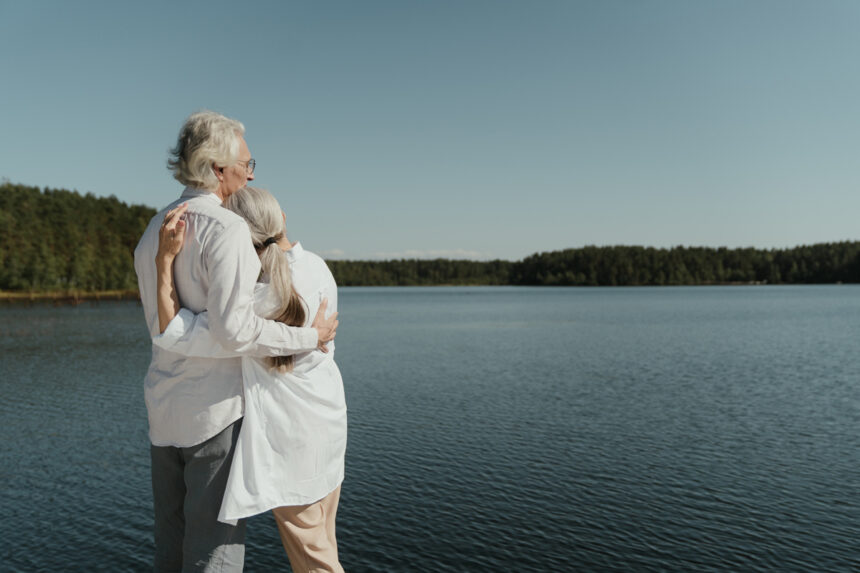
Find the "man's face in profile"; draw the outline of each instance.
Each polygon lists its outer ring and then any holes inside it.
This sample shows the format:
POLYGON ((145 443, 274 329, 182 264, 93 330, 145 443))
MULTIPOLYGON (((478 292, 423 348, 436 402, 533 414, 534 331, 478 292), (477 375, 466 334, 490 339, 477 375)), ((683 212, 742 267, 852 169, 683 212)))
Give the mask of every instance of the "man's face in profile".
POLYGON ((228 197, 247 185, 248 181, 252 181, 254 177, 253 173, 249 167, 249 162, 251 159, 251 154, 244 137, 239 136, 240 145, 237 163, 223 168, 223 178, 219 187, 222 200, 226 200, 228 197))

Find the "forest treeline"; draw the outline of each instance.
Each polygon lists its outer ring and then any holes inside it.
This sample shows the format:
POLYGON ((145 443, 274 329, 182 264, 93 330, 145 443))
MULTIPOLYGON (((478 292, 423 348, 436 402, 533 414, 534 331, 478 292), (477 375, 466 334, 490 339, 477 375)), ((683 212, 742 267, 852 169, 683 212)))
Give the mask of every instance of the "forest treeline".
MULTIPOLYGON (((860 282, 860 242, 847 241, 781 249, 678 247, 668 249, 634 246, 592 246, 534 254, 520 261, 421 260, 357 261, 327 261, 338 283, 343 286, 482 285, 613 286, 753 283, 786 284, 860 282)), ((133 249, 155 210, 143 205, 128 205, 111 196, 106 198, 59 189, 47 189, 0 182, 0 291, 79 291, 134 290, 137 286, 133 265, 133 249)))
POLYGON ((455 260, 327 261, 339 285, 531 285, 554 286, 647 286, 755 283, 778 284, 802 284, 848 282, 860 282, 860 242, 838 242, 776 250, 693 247, 678 247, 663 249, 635 246, 591 246, 535 254, 517 262, 496 260, 487 262, 455 260))
POLYGON ((45 292, 78 290, 85 291, 137 290, 137 281, 133 263, 133 251, 147 224, 156 211, 150 207, 126 204, 112 196, 107 198, 60 189, 45 189, 3 182, 0 186, 0 290, 45 292))

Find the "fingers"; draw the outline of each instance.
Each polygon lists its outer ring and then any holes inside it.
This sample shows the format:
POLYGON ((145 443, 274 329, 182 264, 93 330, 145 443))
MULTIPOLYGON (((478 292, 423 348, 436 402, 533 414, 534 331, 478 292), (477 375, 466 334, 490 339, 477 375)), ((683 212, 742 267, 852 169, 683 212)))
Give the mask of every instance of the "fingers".
POLYGON ((188 205, 187 203, 183 203, 183 204, 168 213, 170 220, 177 220, 175 221, 183 220, 185 212, 187 211, 188 205))
POLYGON ((315 322, 321 319, 325 319, 325 313, 327 305, 327 299, 322 299, 315 316, 315 322))
POLYGON ((162 232, 166 232, 169 236, 173 236, 175 234, 180 234, 184 231, 186 223, 183 217, 187 208, 187 203, 171 210, 165 215, 165 219, 161 227, 162 232))
MULTIPOLYGON (((327 325, 319 327, 324 330, 319 330, 318 349, 324 353, 328 353, 329 351, 327 343, 332 341, 335 337, 339 322, 336 318, 338 313, 336 312, 326 320, 327 325)), ((323 308, 323 304, 321 304, 321 309, 323 308)))
POLYGON ((170 210, 165 215, 164 220, 158 232, 159 240, 158 250, 159 256, 173 258, 181 251, 185 238, 186 227, 185 214, 188 208, 188 203, 184 203, 170 210))
POLYGON ((188 203, 186 202, 168 211, 165 216, 162 226, 165 227, 171 226, 171 224, 175 224, 176 221, 182 221, 181 217, 183 216, 186 211, 188 207, 188 203))
POLYGON ((326 319, 325 314, 327 309, 327 305, 328 301, 325 298, 321 300, 316 316, 319 319, 326 319))
POLYGON ((168 215, 180 213, 180 214, 186 211, 188 207, 188 203, 186 202, 172 209, 168 212, 168 215))
POLYGON ((325 337, 325 341, 328 342, 334 340, 339 322, 340 321, 335 320, 328 331, 325 337))

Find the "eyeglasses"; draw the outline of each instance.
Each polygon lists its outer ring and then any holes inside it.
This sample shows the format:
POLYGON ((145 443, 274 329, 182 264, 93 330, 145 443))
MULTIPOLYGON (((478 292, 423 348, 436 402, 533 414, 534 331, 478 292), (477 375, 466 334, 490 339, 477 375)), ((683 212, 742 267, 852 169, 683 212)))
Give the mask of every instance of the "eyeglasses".
POLYGON ((255 159, 252 158, 245 162, 241 161, 237 162, 240 164, 245 164, 246 172, 249 174, 253 174, 255 169, 256 163, 255 159))

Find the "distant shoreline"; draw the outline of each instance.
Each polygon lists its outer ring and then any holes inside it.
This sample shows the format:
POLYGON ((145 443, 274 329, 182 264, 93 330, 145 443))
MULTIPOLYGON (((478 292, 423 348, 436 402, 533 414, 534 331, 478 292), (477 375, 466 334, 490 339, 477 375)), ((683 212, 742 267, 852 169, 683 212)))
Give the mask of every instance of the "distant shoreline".
POLYGON ((79 304, 86 301, 119 300, 139 300, 139 294, 137 290, 113 290, 84 292, 86 291, 70 291, 40 292, 8 291, 0 291, 0 303, 52 302, 58 304, 79 304))
MULTIPOLYGON (((778 249, 679 246, 661 248, 632 245, 592 245, 535 253, 518 261, 500 260, 479 261, 450 259, 328 260, 327 265, 340 286, 559 286, 663 286, 753 284, 809 284, 860 283, 860 241, 839 241, 778 249)), ((5 233, 0 240, 0 301, 67 301, 74 304, 87 300, 134 299, 138 285, 132 253, 156 209, 140 205, 127 205, 113 197, 101 198, 60 189, 52 190, 0 182, 0 207, 5 233)))

